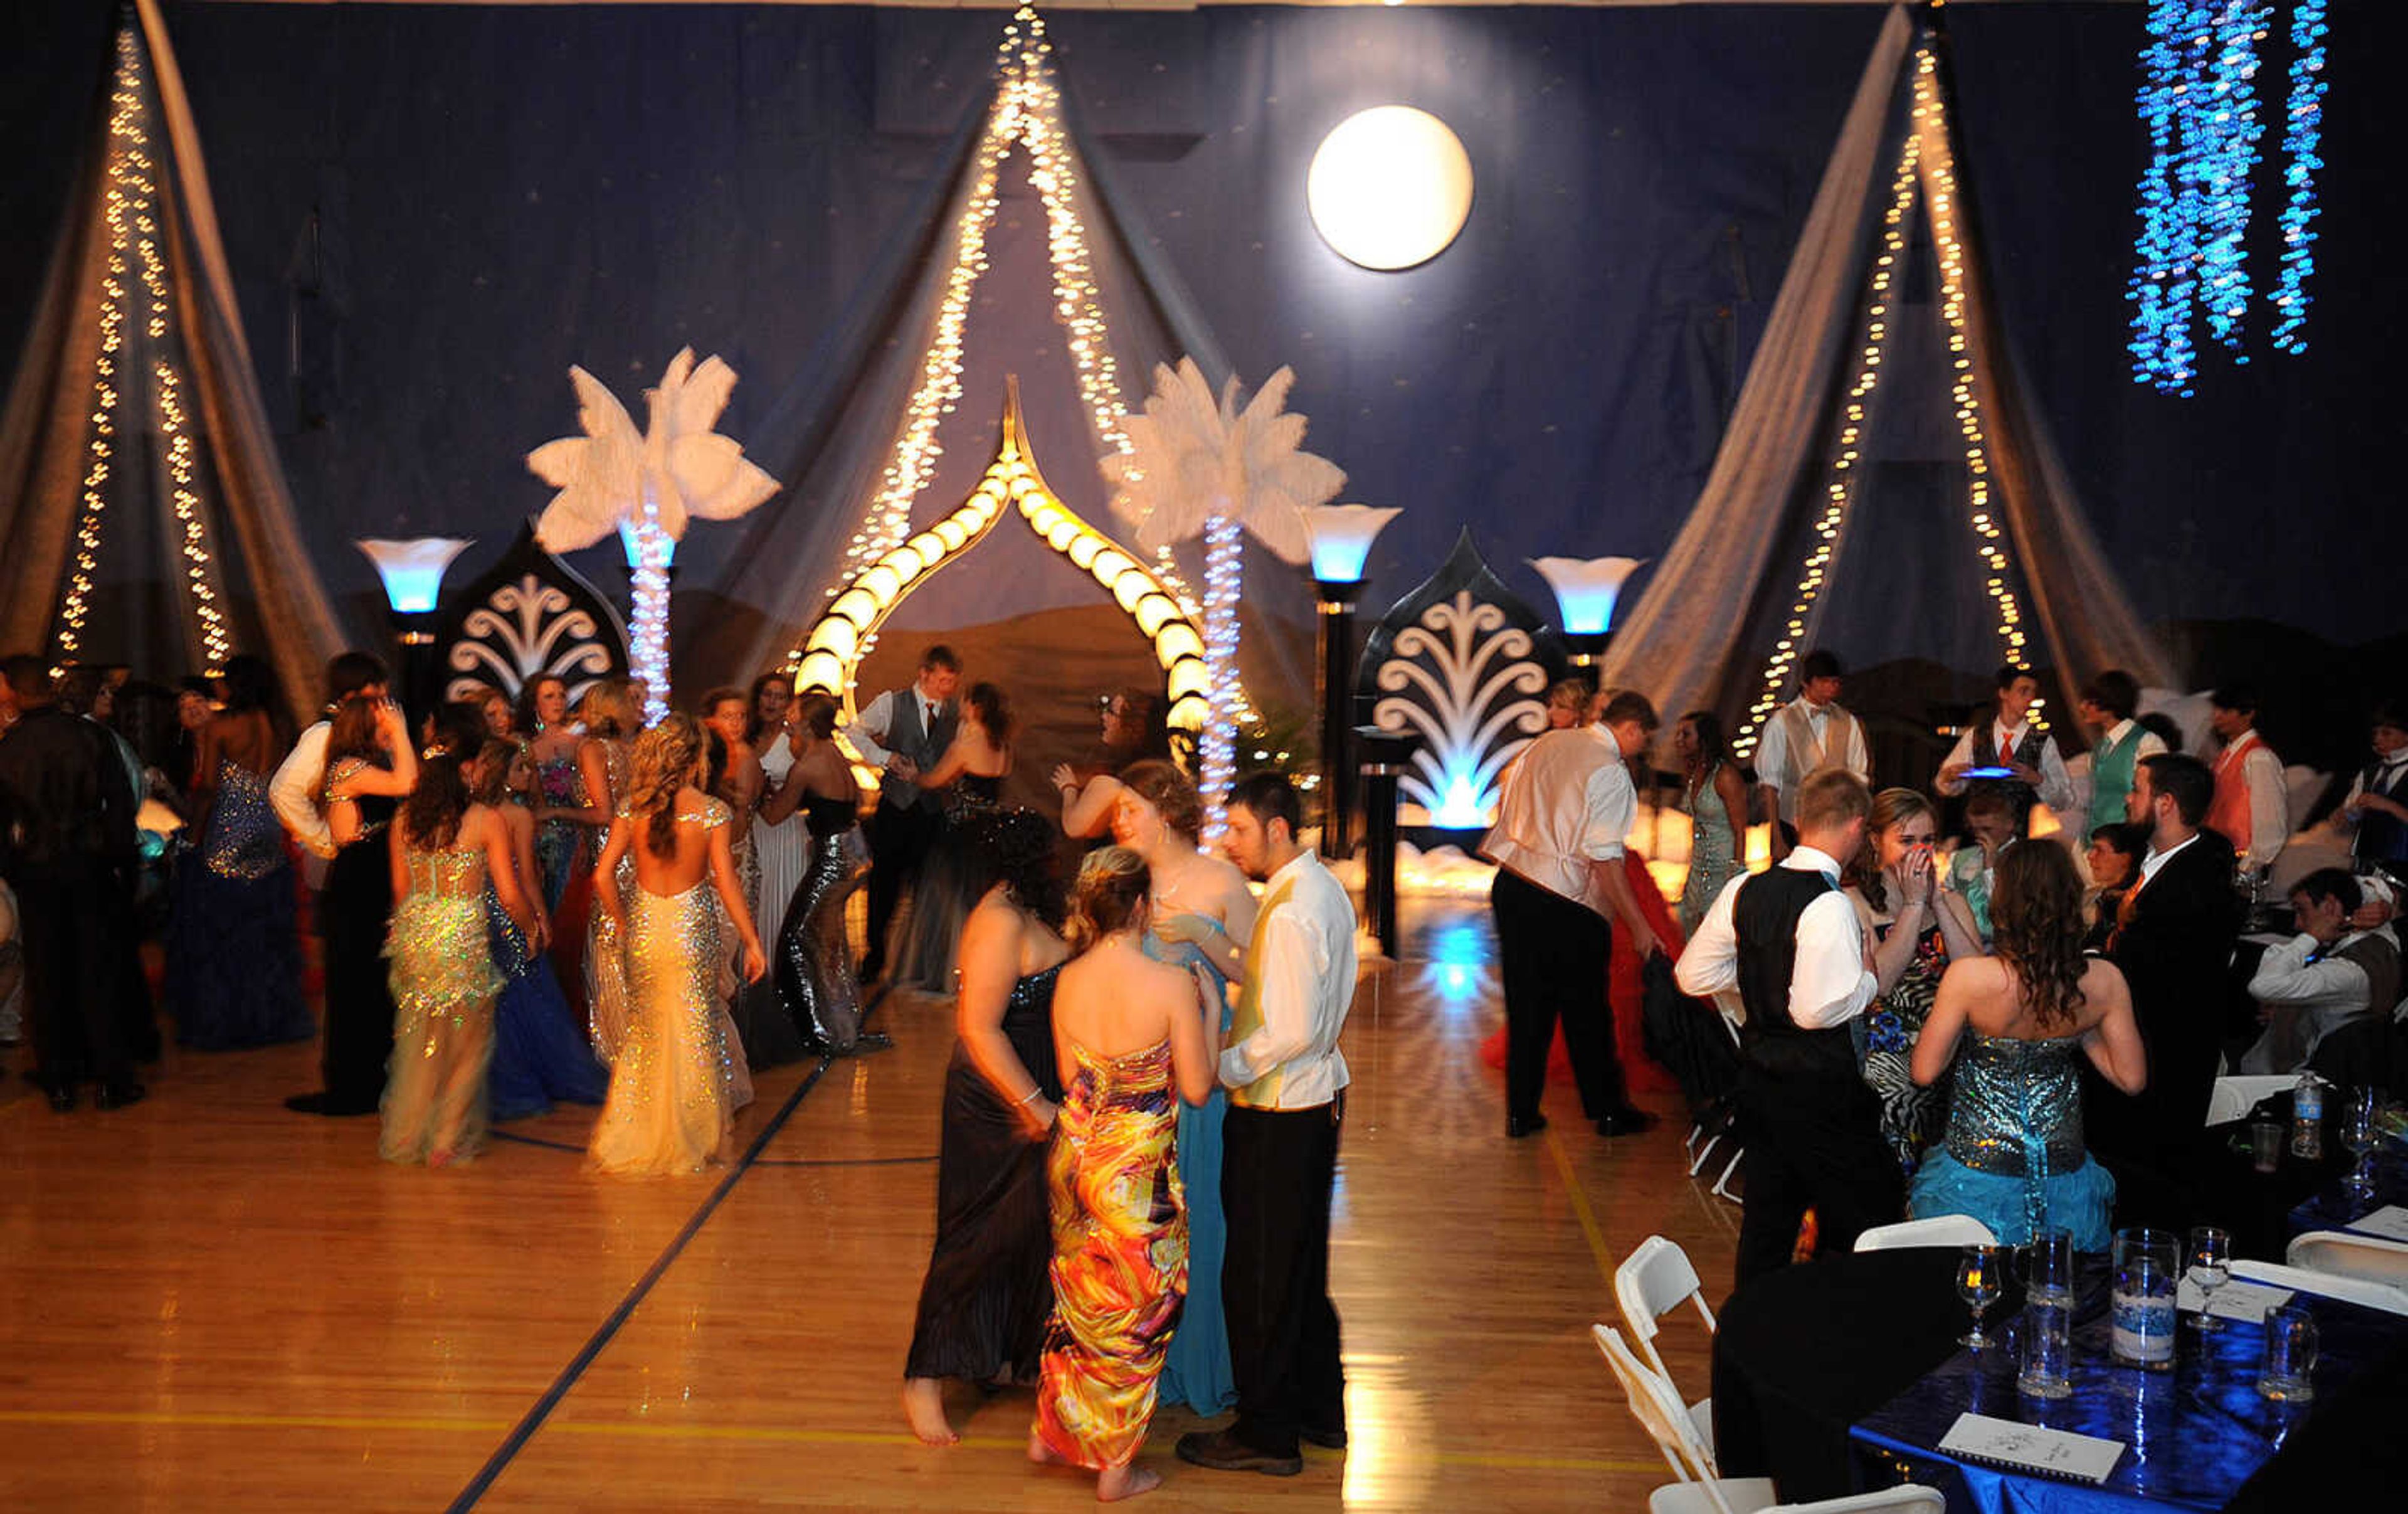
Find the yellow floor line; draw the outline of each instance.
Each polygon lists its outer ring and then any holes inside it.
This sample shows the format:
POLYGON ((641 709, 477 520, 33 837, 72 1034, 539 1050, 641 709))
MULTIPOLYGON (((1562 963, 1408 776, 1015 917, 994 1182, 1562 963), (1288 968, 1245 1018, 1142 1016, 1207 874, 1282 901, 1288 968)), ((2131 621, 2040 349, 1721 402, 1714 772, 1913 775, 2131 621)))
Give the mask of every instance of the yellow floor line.
POLYGON ((1616 1262, 1584 1190, 1567 1154, 1553 1131, 1543 1133, 1548 1148, 1564 1181, 1574 1214, 1584 1233, 1598 1268, 1611 1298, 1612 1293, 1616 1262))
MULTIPOLYGON (((0 1410, 0 1424, 25 1425, 478 1433, 485 1435, 510 1428, 510 1420, 271 1414, 198 1411, 0 1410)), ((826 1446, 910 1447, 918 1443, 904 1431, 849 1431, 801 1427, 553 1420, 545 1427, 547 1434, 604 1438, 740 1442, 826 1446)), ((1441 1465, 1644 1474, 1656 1469, 1657 1464, 1646 1461, 1553 1457, 1438 1449, 1427 1453, 1428 1460, 1441 1465)), ((958 1443, 963 1449, 1020 1451, 1025 1441, 1017 1437, 969 1435, 958 1443)), ((1342 1460, 1343 1452, 1307 1449, 1310 1461, 1335 1463, 1342 1460)))

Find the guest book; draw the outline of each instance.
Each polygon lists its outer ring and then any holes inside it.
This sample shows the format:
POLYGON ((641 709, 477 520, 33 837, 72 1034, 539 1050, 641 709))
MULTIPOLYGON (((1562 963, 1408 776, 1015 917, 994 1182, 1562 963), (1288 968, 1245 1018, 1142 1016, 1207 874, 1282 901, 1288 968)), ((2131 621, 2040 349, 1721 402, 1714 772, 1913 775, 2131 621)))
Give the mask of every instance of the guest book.
POLYGON ((1959 1416, 1938 1448, 1949 1455, 2006 1469, 2096 1484, 2102 1483, 2113 1471, 2124 1450, 2124 1443, 1968 1412, 1959 1416))

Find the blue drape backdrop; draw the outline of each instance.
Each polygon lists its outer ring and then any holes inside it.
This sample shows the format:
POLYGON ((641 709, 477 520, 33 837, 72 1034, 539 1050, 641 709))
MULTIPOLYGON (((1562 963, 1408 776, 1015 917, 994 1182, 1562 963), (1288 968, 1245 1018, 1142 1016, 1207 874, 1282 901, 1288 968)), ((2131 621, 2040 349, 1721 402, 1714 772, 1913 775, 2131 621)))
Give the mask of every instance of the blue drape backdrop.
MULTIPOLYGON (((1353 476, 1344 497, 1406 507, 1372 559, 1375 604, 1424 577, 1468 519, 1493 563, 1537 603, 1548 602, 1526 556, 1659 552, 1694 497, 1881 14, 1879 7, 1234 9, 1051 18, 1065 86, 1123 197, 1244 378, 1292 363, 1310 441, 1353 476), (1433 110, 1463 137, 1478 179, 1470 222, 1452 250, 1418 270, 1375 275, 1340 261, 1310 226, 1301 184, 1320 137, 1354 109, 1398 101, 1433 110)), ((985 80, 1001 13, 796 7, 208 5, 170 7, 255 355, 316 564, 364 637, 376 628, 374 580, 350 539, 444 532, 480 539, 456 572, 470 577, 545 496, 520 458, 574 425, 565 369, 582 362, 632 397, 681 343, 725 355, 745 377, 722 428, 789 478, 847 314, 890 295, 896 251, 985 80)), ((2390 587, 2408 545, 2390 469, 2401 299, 2376 228, 2398 219, 2385 58, 2408 32, 2397 6, 2343 3, 2333 18, 2322 236, 2306 356, 2257 355, 2245 368, 2211 356, 2196 400, 2167 399, 2130 382, 2123 344, 2134 189, 2145 149, 2131 106, 2143 8, 2133 4, 1951 7, 1968 167, 2002 308, 2032 391, 2144 617, 2272 617, 2348 642, 2397 629, 2390 587)), ((96 97, 111 7, 32 0, 0 13, 0 353, 14 353, 96 97)), ((1042 281, 1042 214, 1027 196, 1007 201, 972 337, 976 375, 1018 368, 1039 395, 1071 393, 1042 281)), ((713 614, 743 545, 779 533, 700 526, 681 556, 681 623, 713 614)), ((1071 417, 1031 416, 1050 475, 1078 507, 1100 512, 1103 494, 1071 417)), ((965 621, 1025 610, 1077 580, 991 574, 960 589, 965 621)), ((976 471, 994 401, 972 387, 939 496, 976 471)), ((1902 573, 1959 571, 1969 554, 1924 542, 1902 573)), ((2258 228, 2271 233, 2278 169, 2268 168, 2258 228)), ((1919 504, 1881 517, 1911 532, 1919 504)))

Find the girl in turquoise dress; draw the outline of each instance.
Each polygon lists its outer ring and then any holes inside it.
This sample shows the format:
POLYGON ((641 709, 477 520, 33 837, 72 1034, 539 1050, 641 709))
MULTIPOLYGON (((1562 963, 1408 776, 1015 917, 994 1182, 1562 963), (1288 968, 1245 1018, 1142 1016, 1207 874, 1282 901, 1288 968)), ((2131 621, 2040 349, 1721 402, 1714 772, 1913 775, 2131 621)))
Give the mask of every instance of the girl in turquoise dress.
MULTIPOLYGON (((1241 873, 1226 860, 1197 850, 1203 811, 1196 789, 1183 772, 1168 761, 1146 759, 1123 771, 1111 822, 1114 840, 1145 858, 1151 873, 1154 928, 1143 940, 1147 955, 1173 966, 1199 968, 1213 993, 1208 1007, 1221 1014, 1213 1045, 1228 1029, 1227 983, 1242 974, 1240 944, 1253 931, 1257 904, 1241 873)), ((1220 1199, 1226 1091, 1216 1086, 1202 1106, 1182 1103, 1177 1114, 1177 1164, 1188 1197, 1189 1281, 1184 1313, 1170 1346, 1159 1391, 1164 1401, 1184 1403, 1200 1415, 1214 1415, 1234 1405, 1236 1397, 1220 1284, 1227 1233, 1220 1199)))
POLYGON ((2068 1230, 2077 1250, 2105 1250, 2112 1234, 2113 1177, 2087 1156, 2083 1134, 2080 1063, 2086 1058, 2103 1078, 2127 1095, 2142 1092, 2147 1081, 2146 1060, 2125 980, 2114 963, 2083 955, 2082 886, 2063 847, 2029 844, 2009 848, 1998 862, 1991 905, 1996 955, 1956 959, 1947 969, 1912 1053, 1912 1078, 1926 1089, 1956 1070, 1944 1141, 1926 1154, 1911 1183, 1910 1206, 1915 1218, 1961 1213, 1979 1219, 2004 1244, 2024 1244, 2042 1227, 2068 1230))

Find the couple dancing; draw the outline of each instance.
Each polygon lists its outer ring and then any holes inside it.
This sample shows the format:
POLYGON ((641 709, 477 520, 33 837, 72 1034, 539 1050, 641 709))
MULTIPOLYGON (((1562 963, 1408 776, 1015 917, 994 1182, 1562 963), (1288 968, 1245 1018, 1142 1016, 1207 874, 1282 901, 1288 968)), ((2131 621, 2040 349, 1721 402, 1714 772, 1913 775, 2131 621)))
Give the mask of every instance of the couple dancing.
POLYGON ((1054 829, 1030 812, 1008 811, 973 821, 965 856, 981 894, 961 934, 957 1047, 948 1079, 939 1161, 938 1229, 908 1363, 903 1403, 916 1435, 932 1445, 958 1439, 944 1412, 942 1379, 1040 1385, 1031 1459, 1095 1469, 1105 1501, 1146 1492, 1159 1477, 1134 1464, 1160 1391, 1210 1414, 1236 1405, 1228 1430, 1182 1437, 1181 1457, 1207 1467, 1291 1475, 1300 1469, 1299 1439, 1341 1446, 1345 1437, 1337 1316, 1326 1293, 1329 1204, 1347 1071, 1335 1045, 1354 987, 1354 913, 1342 888, 1296 840, 1301 806, 1283 777, 1256 774, 1230 794, 1227 867, 1194 849, 1195 791, 1168 765, 1131 771, 1114 826, 1124 844, 1095 854, 1082 872, 1071 944, 1056 931, 1067 910, 1053 872, 1054 829), (1226 1089, 1225 1176, 1211 1172, 1214 1085, 1226 1089), (1234 1015, 1225 1014, 1224 975, 1243 972, 1234 1015), (1253 919, 1240 871, 1268 886, 1253 919))

